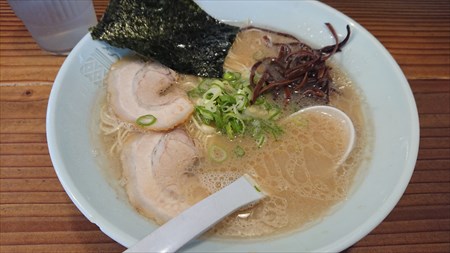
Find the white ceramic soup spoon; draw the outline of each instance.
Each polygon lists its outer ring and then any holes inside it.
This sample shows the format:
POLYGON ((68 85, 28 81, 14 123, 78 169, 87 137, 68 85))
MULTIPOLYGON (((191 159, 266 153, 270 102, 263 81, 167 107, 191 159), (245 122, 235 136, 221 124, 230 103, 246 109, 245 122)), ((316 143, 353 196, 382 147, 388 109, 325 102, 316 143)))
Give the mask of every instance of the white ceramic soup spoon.
MULTIPOLYGON (((174 252, 193 239, 202 234, 214 225, 239 208, 248 204, 256 202, 265 196, 261 189, 250 176, 244 175, 232 183, 189 208, 157 229, 152 233, 124 252, 158 252, 162 253, 169 252, 174 252)), ((355 130, 352 122, 346 114, 338 109, 330 106, 313 106, 301 110, 288 117, 296 117, 303 113, 309 112, 316 113, 320 113, 334 118, 338 123, 342 125, 348 139, 347 147, 341 159, 337 164, 341 164, 348 156, 353 148, 355 137, 355 130)))
POLYGON ((307 107, 296 112, 290 115, 288 118, 300 116, 300 115, 308 112, 313 113, 319 113, 331 117, 335 120, 342 126, 344 133, 347 137, 347 141, 345 150, 344 150, 343 154, 337 164, 338 165, 342 164, 348 157, 354 146, 356 136, 354 127, 353 123, 346 113, 334 107, 330 106, 322 105, 324 106, 315 106, 307 107))
POLYGON ((193 239, 202 234, 225 217, 241 207, 258 201, 264 197, 265 195, 253 179, 249 175, 244 175, 229 185, 211 195, 184 211, 180 214, 167 222, 152 233, 124 252, 165 252, 174 252, 193 239))

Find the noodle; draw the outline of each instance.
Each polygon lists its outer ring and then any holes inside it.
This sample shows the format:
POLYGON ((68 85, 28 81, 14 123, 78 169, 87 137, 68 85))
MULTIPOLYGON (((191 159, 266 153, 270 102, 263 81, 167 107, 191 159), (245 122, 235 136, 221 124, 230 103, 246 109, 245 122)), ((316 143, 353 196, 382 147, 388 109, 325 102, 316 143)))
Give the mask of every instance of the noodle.
POLYGON ((114 142, 109 150, 110 155, 119 153, 122 148, 124 141, 127 137, 131 130, 127 126, 127 124, 119 120, 112 111, 110 107, 106 105, 101 107, 100 118, 100 125, 99 129, 103 135, 111 135, 114 140, 114 142))

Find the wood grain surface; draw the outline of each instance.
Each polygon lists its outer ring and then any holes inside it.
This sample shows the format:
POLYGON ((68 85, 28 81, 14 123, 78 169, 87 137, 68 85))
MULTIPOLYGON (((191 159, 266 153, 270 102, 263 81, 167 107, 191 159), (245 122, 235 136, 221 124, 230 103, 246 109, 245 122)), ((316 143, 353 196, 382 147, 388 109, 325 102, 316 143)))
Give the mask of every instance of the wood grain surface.
MULTIPOLYGON (((403 197, 389 216, 371 233, 345 251, 349 253, 368 252, 450 252, 450 0, 413 1, 409 0, 325 0, 326 3, 356 20, 377 38, 393 56, 404 72, 409 82, 418 106, 421 133, 419 154, 414 173, 403 197)), ((74 205, 66 194, 57 178, 48 153, 45 132, 46 109, 52 84, 65 57, 52 55, 40 50, 22 23, 14 14, 5 0, 0 0, 0 216, 0 252, 122 252, 125 248, 112 240, 86 219, 74 205)), ((94 0, 98 18, 108 5, 106 0, 94 0)))

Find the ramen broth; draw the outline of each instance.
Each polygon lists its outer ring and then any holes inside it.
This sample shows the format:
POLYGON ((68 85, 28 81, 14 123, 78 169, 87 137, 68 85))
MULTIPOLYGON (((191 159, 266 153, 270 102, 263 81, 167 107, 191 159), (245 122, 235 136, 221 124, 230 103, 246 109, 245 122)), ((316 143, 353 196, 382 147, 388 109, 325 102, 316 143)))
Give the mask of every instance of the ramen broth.
POLYGON ((216 145, 224 148, 233 157, 233 149, 237 144, 245 150, 245 155, 240 158, 232 158, 220 163, 205 158, 195 169, 199 176, 201 182, 210 192, 214 192, 229 184, 245 173, 251 175, 269 196, 251 208, 244 209, 229 217, 213 230, 216 234, 233 237, 238 236, 250 237, 268 235, 297 229, 303 225, 313 221, 324 214, 334 204, 345 199, 349 180, 353 173, 346 168, 339 168, 346 173, 338 173, 337 163, 341 158, 348 142, 348 136, 343 123, 328 115, 317 113, 305 113, 288 121, 283 126, 286 133, 278 140, 271 139, 266 142, 263 148, 256 148, 253 139, 247 138, 238 141, 230 142, 226 137, 220 136, 211 137, 206 145, 216 145))
MULTIPOLYGON (((210 192, 216 191, 227 185, 245 173, 251 175, 269 196, 250 208, 241 210, 230 216, 214 227, 210 234, 234 238, 239 237, 256 237, 286 233, 298 230, 319 220, 331 211, 333 206, 347 198, 355 177, 366 160, 369 147, 369 127, 363 115, 363 103, 358 99, 359 95, 345 76, 337 78, 342 83, 338 86, 342 94, 331 96, 331 105, 344 110, 352 120, 356 129, 356 141, 354 149, 347 160, 338 167, 337 163, 342 156, 347 143, 347 137, 340 122, 330 116, 313 113, 303 113, 292 119, 288 119, 282 125, 285 133, 278 139, 269 138, 262 148, 256 147, 254 139, 248 138, 243 138, 232 141, 223 136, 214 136, 207 139, 206 146, 222 146, 230 157, 222 163, 218 163, 209 159, 201 159, 199 164, 194 170, 199 175, 200 181, 210 192), (232 152, 238 144, 245 151, 245 155, 239 158, 232 152)), ((193 137, 197 134, 192 132, 193 137)))
MULTIPOLYGON (((256 204, 243 208, 226 218, 212 229, 208 234, 225 238, 251 238, 283 234, 301 229, 319 220, 330 212, 336 204, 346 199, 354 183, 355 176, 361 172, 363 165, 368 159, 371 147, 371 125, 364 115, 365 105, 360 92, 346 75, 337 66, 333 66, 331 73, 334 82, 333 86, 337 91, 330 94, 330 105, 343 110, 353 121, 356 131, 356 140, 354 148, 348 159, 341 164, 338 164, 346 146, 347 136, 340 122, 327 115, 315 113, 305 113, 294 117, 286 118, 293 110, 317 103, 314 99, 301 99, 288 106, 280 122, 284 132, 278 139, 269 138, 261 148, 257 146, 254 139, 247 137, 241 137, 231 140, 222 135, 207 135, 201 132, 191 120, 182 126, 202 149, 204 154, 190 171, 197 176, 202 188, 212 193, 229 184, 244 174, 250 174, 268 195, 265 199, 256 204), (206 155, 208 148, 214 145, 219 146, 227 152, 227 159, 222 162, 213 161, 206 155), (246 153, 242 156, 237 156, 234 151, 238 145, 246 153)), ((288 39, 271 34, 267 35, 258 31, 248 30, 239 34, 224 66, 229 70, 237 71, 248 77, 249 69, 258 57, 277 53, 265 45, 268 40, 263 36, 270 36, 270 41, 289 42, 288 39)), ((102 141, 105 159, 113 162, 104 168, 112 167, 116 179, 120 181, 120 162, 117 155, 120 151, 119 138, 126 139, 126 134, 103 135, 102 141), (114 144, 114 150, 107 152, 114 144)), ((192 204, 205 196, 203 191, 184 189, 185 192, 194 193, 186 197, 192 200, 192 204), (194 196, 196 192, 201 192, 202 196, 194 196)), ((197 78, 185 77, 178 83, 187 90, 196 82, 197 78)), ((165 222, 144 212, 140 212, 159 223, 165 222)))

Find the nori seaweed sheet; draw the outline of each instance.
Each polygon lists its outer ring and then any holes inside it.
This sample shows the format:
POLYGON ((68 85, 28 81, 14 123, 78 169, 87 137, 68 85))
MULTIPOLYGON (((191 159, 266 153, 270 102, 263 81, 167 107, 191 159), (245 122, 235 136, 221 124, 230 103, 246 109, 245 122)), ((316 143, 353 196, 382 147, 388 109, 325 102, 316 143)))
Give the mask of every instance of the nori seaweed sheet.
POLYGON ((180 73, 208 77, 222 77, 224 60, 240 28, 225 24, 215 19, 202 10, 196 3, 190 0, 111 0, 104 15, 98 24, 91 29, 92 38, 105 41, 116 47, 130 49, 147 58, 152 58, 180 73))

